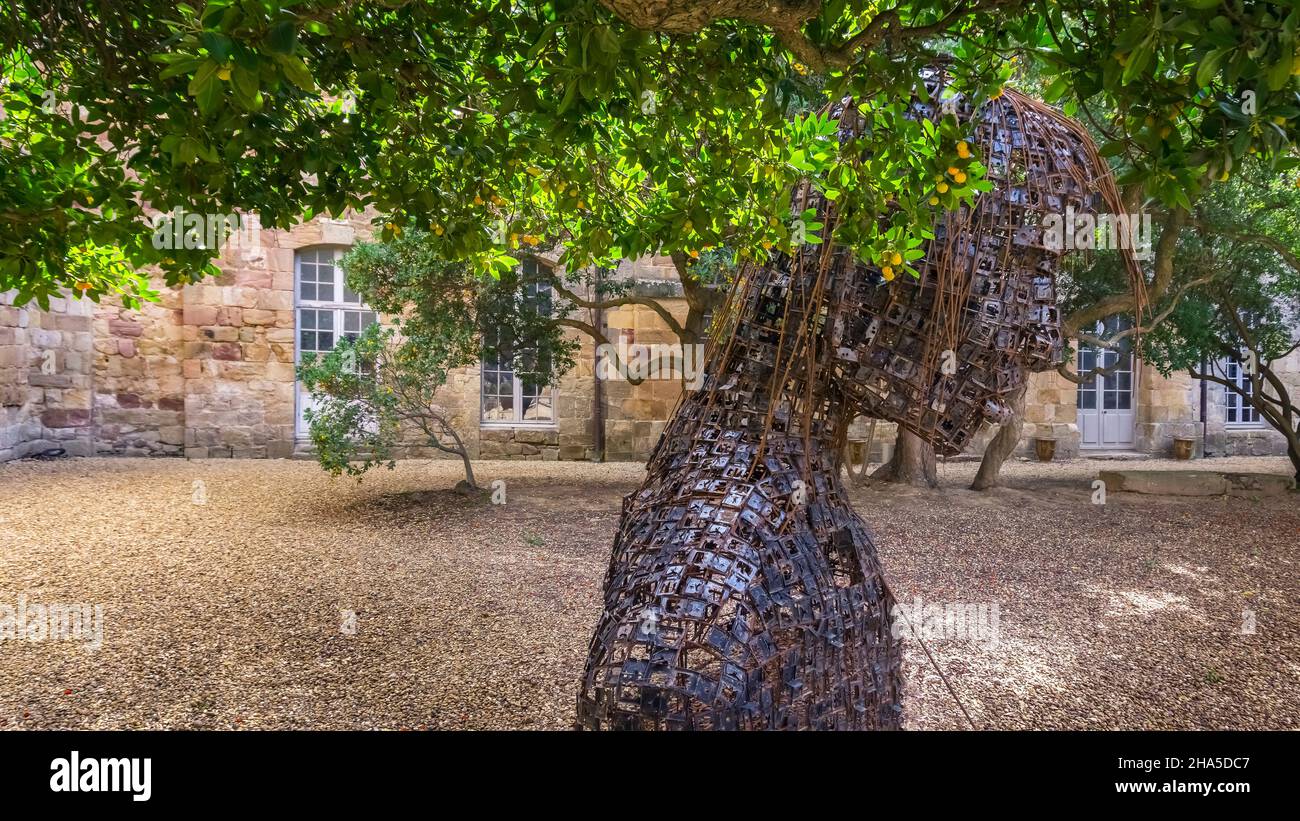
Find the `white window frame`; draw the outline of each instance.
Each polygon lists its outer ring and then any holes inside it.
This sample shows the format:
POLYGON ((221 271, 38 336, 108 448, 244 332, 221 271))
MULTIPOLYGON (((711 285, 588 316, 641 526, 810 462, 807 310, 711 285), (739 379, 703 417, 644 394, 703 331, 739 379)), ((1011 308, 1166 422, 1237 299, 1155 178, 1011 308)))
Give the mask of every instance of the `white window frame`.
MULTIPOLYGON (((484 386, 483 377, 489 369, 495 373, 505 372, 506 369, 488 368, 488 363, 480 356, 479 381, 479 389, 480 429, 508 430, 513 429, 554 429, 558 427, 558 389, 554 386, 547 386, 544 393, 538 394, 539 398, 549 395, 552 418, 544 420, 529 420, 521 418, 523 411, 523 380, 511 370, 513 384, 512 401, 513 419, 490 419, 486 417, 484 386)), ((551 267, 544 259, 528 258, 539 267, 551 267)), ((547 284, 546 289, 554 296, 554 290, 547 284)))
MULTIPOLYGON (((293 283, 294 305, 294 366, 301 365, 303 351, 302 342, 303 327, 302 316, 303 310, 331 311, 333 345, 337 345, 340 338, 353 332, 344 330, 344 315, 349 312, 362 312, 360 330, 366 327, 364 312, 370 312, 378 322, 378 314, 362 302, 358 294, 355 301, 345 301, 346 289, 343 269, 339 263, 342 257, 350 249, 346 246, 328 245, 311 245, 294 249, 294 276, 293 283), (318 254, 323 251, 331 252, 334 271, 331 299, 319 299, 320 293, 313 299, 304 299, 302 284, 302 265, 306 254, 318 254)), ((306 435, 302 417, 302 396, 301 383, 295 376, 295 435, 301 437, 306 435)), ((327 352, 317 348, 309 352, 323 354, 327 352)))
MULTIPOLYGON (((1224 414, 1225 428, 1230 430, 1263 428, 1267 425, 1256 407, 1246 399, 1227 386, 1222 386, 1224 395, 1224 414), (1239 421, 1228 421, 1229 411, 1235 409, 1237 413, 1239 421), (1248 414, 1254 418, 1247 421, 1240 421, 1241 416, 1248 414)), ((1254 386, 1249 375, 1245 372, 1240 359, 1226 357, 1218 361, 1224 380, 1234 382, 1239 386, 1245 385, 1253 395, 1254 386)))

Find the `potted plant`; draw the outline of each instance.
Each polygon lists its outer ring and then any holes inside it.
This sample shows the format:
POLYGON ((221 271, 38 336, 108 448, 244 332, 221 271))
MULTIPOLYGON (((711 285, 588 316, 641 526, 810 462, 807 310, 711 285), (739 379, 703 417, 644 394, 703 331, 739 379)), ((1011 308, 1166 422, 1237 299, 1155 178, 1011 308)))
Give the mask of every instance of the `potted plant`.
POLYGON ((1038 460, 1042 462, 1050 462, 1054 456, 1056 444, 1056 437, 1037 437, 1035 440, 1035 450, 1038 460))

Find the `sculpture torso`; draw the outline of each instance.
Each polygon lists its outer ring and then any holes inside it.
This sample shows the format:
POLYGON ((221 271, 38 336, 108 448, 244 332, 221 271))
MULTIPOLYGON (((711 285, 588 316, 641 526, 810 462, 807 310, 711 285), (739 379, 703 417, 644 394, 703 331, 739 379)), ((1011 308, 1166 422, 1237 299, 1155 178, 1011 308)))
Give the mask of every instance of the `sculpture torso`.
POLYGON ((885 588, 869 531, 847 502, 837 469, 838 444, 853 411, 825 386, 815 386, 809 418, 800 418, 789 385, 773 391, 777 368, 799 349, 793 336, 783 338, 779 328, 796 326, 798 317, 775 317, 774 307, 801 303, 784 292, 799 277, 771 268, 754 274, 763 281, 750 289, 729 344, 713 350, 704 385, 684 398, 648 466, 649 479, 628 498, 606 581, 605 611, 595 633, 579 705, 579 725, 588 728, 695 729, 856 729, 897 727, 901 719, 898 642, 890 635, 891 596, 885 588))

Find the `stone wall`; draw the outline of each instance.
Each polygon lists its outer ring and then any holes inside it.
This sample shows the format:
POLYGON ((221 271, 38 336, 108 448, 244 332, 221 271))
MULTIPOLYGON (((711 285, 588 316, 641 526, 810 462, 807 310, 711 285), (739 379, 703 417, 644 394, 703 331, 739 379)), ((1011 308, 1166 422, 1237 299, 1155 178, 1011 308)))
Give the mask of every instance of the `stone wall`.
POLYGON ((159 281, 152 284, 160 293, 160 302, 144 304, 140 309, 126 309, 117 300, 106 300, 94 311, 94 437, 96 453, 108 455, 180 455, 184 445, 185 417, 185 385, 183 376, 182 313, 180 293, 159 281))
MULTIPOLYGON (((225 248, 219 277, 174 289, 155 281, 161 300, 131 310, 108 298, 101 304, 70 297, 52 300, 48 311, 12 305, 13 295, 0 295, 0 461, 61 449, 68 455, 134 455, 212 457, 288 457, 304 450, 296 435, 295 348, 297 341, 294 283, 295 250, 313 246, 347 247, 370 236, 368 214, 342 220, 317 219, 286 231, 258 229, 225 248)), ((454 371, 438 395, 473 458, 590 460, 599 457, 596 425, 597 363, 595 343, 583 333, 571 331, 578 344, 575 367, 559 381, 553 425, 512 425, 480 423, 480 375, 477 366, 454 371)), ((1223 387, 1208 385, 1208 421, 1200 422, 1200 383, 1181 373, 1165 377, 1139 363, 1135 393, 1135 449, 1166 456, 1176 435, 1204 439, 1205 454, 1284 454, 1284 437, 1266 427, 1230 427, 1224 423, 1223 387)), ((600 366, 606 460, 644 460, 651 452, 684 389, 680 371, 634 384, 600 366)), ((1030 375, 1024 430, 1016 453, 1032 456, 1035 437, 1054 437, 1058 459, 1080 454, 1075 384, 1053 371, 1030 375)), ((638 348, 681 356, 680 342, 654 310, 639 304, 604 311, 605 335, 626 354, 638 348)), ((657 299, 681 322, 688 311, 671 259, 664 256, 623 262, 616 276, 634 282, 632 293, 657 299)), ((878 423, 872 449, 873 462, 889 458, 896 432, 893 424, 878 423)), ((1293 392, 1300 395, 1300 351, 1277 367, 1293 392)), ((398 452, 406 457, 451 458, 413 438, 398 452)), ((987 425, 965 453, 977 457, 997 428, 987 425)), ((865 438, 866 423, 859 423, 854 436, 865 438)))
POLYGON ((1165 378, 1153 367, 1139 361, 1134 401, 1136 414, 1134 436, 1136 450, 1163 456, 1172 456, 1174 437, 1198 439, 1196 450, 1199 455, 1202 426, 1199 420, 1199 383, 1185 373, 1174 373, 1165 378))
POLYGON ((1034 439, 1053 437, 1056 441, 1054 458, 1073 458, 1080 454, 1080 434, 1077 415, 1077 385, 1053 370, 1030 374, 1025 400, 1025 422, 1016 452, 1020 455, 1033 456, 1035 451, 1034 439))
POLYGON ((92 301, 73 298, 51 298, 48 312, 32 306, 16 307, 13 303, 14 293, 0 294, 0 461, 58 450, 69 456, 85 456, 93 453, 92 432, 92 301))

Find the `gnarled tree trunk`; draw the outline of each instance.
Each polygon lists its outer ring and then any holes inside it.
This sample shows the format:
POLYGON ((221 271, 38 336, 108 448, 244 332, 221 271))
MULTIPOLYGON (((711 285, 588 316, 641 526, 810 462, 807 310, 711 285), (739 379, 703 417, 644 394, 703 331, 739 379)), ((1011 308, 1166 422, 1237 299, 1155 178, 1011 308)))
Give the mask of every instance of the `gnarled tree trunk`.
POLYGON ((900 427, 896 439, 894 451, 890 460, 870 475, 873 481, 892 482, 922 487, 938 488, 934 449, 915 434, 900 427))
POLYGON ((976 476, 970 488, 976 490, 986 490, 998 486, 1001 468, 1007 458, 1012 454, 1020 439, 1023 427, 1025 404, 1027 385, 1022 385, 1009 399, 1008 403, 1013 413, 1012 418, 1002 425, 986 447, 976 476))

